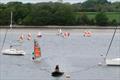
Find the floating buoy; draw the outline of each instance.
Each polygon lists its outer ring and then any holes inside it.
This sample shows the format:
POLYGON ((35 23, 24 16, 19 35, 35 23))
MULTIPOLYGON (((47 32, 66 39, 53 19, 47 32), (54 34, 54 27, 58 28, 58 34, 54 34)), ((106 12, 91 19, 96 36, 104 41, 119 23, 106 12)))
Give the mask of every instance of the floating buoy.
POLYGON ((42 37, 42 33, 40 32, 38 32, 37 37, 42 37))
POLYGON ((89 31, 85 31, 83 36, 86 37, 90 37, 92 34, 93 33, 89 31))
POLYGON ((70 35, 70 33, 68 32, 64 32, 63 36, 65 37, 69 37, 70 35))
POLYGON ((97 64, 100 66, 102 66, 102 63, 100 62, 97 64))
POLYGON ((31 33, 28 33, 27 38, 27 40, 31 40, 32 38, 32 37, 31 33))
POLYGON ((70 77, 70 75, 66 75, 66 78, 69 79, 70 77))

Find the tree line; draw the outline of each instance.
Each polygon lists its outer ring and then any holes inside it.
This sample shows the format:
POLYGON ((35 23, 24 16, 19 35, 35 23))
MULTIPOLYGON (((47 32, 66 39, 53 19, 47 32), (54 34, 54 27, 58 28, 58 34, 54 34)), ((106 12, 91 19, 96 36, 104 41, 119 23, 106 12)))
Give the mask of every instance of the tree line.
POLYGON ((33 25, 37 26, 46 25, 99 25, 103 26, 112 25, 120 25, 120 22, 117 22, 114 18, 111 22, 105 13, 106 12, 111 11, 120 12, 120 4, 119 2, 113 3, 111 3, 106 0, 89 0, 83 3, 72 4, 68 3, 51 2, 35 3, 37 4, 30 3, 14 2, 10 2, 6 4, 4 4, 0 3, 0 25, 9 25, 10 23, 10 13, 12 10, 13 14, 13 24, 20 25, 33 25), (97 12, 97 15, 96 13, 95 18, 90 19, 86 13, 84 12, 90 12, 88 11, 97 12), (109 4, 112 8, 110 9, 108 8, 109 4), (82 14, 77 14, 78 12, 82 12, 82 14), (92 3, 94 2, 95 4, 92 3))

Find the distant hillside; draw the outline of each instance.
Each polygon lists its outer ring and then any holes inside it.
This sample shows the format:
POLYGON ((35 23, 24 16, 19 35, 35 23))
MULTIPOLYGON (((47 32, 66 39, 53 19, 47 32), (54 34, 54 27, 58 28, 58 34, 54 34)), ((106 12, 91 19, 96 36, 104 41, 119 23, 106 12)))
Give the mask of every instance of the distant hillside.
POLYGON ((107 1, 108 0, 87 0, 86 2, 73 4, 75 11, 81 11, 79 12, 83 11, 87 12, 85 11, 90 12, 97 12, 101 11, 110 12, 120 12, 120 2, 116 2, 112 3, 107 1))

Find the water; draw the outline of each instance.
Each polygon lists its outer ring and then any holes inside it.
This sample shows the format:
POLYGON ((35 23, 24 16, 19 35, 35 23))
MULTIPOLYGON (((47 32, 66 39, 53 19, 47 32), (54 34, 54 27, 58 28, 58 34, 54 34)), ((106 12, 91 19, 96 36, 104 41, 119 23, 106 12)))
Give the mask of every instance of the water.
MULTIPOLYGON (((30 41, 25 40, 23 43, 23 49, 25 50, 26 54, 25 56, 9 56, 0 54, 0 80, 65 80, 65 75, 61 77, 57 78, 52 77, 50 73, 55 70, 54 69, 55 65, 59 64, 60 68, 60 70, 65 72, 65 74, 70 75, 70 80, 119 80, 120 78, 120 66, 108 66, 104 65, 102 66, 98 66, 98 62, 103 62, 103 57, 99 55, 105 55, 114 30, 89 30, 93 32, 93 35, 90 37, 83 37, 83 32, 86 30, 63 30, 65 31, 69 31, 71 34, 69 38, 63 38, 55 35, 57 31, 55 29, 43 30, 31 29, 27 30, 23 30, 23 29, 18 30, 14 29, 16 30, 9 31, 6 39, 5 44, 3 49, 9 48, 10 42, 11 41, 15 42, 19 34, 23 33, 21 34, 27 35, 29 31, 30 32, 32 33, 33 38, 36 38, 36 35, 38 31, 42 31, 43 35, 43 37, 38 39, 39 43, 41 47, 42 55, 42 60, 38 63, 33 62, 32 59, 33 45, 33 41, 34 40, 30 41)), ((108 55, 108 58, 120 57, 120 30, 117 30, 114 40, 108 55)), ((2 44, 5 33, 5 29, 1 29, 0 36, 0 49, 2 44)))

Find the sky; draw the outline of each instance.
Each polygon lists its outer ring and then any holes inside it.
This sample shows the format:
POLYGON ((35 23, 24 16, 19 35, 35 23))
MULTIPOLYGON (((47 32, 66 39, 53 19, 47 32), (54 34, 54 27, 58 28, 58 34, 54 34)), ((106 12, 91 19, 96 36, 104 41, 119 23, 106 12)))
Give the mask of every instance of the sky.
MULTIPOLYGON (((0 0, 1 3, 6 3, 12 1, 17 1, 25 3, 31 3, 44 2, 49 2, 50 1, 55 2, 59 0, 0 0)), ((63 0, 63 2, 67 2, 74 3, 83 2, 87 0, 63 0)), ((116 2, 120 2, 120 0, 109 0, 107 1, 113 2, 118 1, 116 2)))

